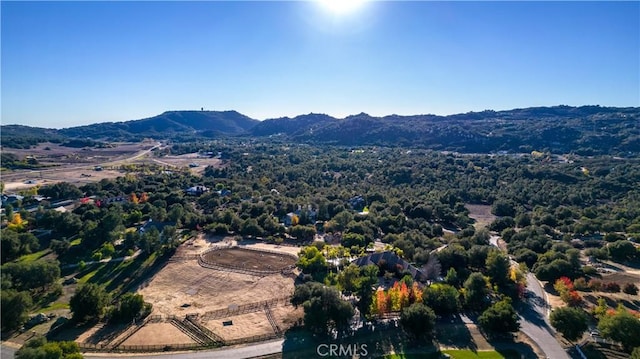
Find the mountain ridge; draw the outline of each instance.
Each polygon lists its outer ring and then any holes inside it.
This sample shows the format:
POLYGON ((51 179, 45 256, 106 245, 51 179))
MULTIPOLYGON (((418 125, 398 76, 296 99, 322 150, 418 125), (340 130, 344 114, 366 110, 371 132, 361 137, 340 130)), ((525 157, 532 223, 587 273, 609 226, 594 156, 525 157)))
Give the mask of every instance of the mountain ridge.
POLYGON ((585 155, 606 153, 629 154, 640 154, 640 107, 612 107, 590 106, 573 107, 560 105, 549 107, 533 107, 499 111, 489 110, 442 116, 433 114, 372 116, 364 113, 347 116, 341 119, 325 114, 312 113, 293 117, 282 117, 258 121, 236 111, 166 111, 156 116, 137 120, 101 123, 67 128, 58 130, 15 125, 2 126, 2 144, 6 147, 24 147, 48 140, 63 140, 71 138, 112 141, 139 140, 144 138, 167 139, 177 142, 203 138, 235 137, 239 136, 256 138, 271 137, 295 142, 353 146, 370 145, 393 146, 408 146, 464 152, 528 152, 534 149, 568 153, 577 151, 585 155))

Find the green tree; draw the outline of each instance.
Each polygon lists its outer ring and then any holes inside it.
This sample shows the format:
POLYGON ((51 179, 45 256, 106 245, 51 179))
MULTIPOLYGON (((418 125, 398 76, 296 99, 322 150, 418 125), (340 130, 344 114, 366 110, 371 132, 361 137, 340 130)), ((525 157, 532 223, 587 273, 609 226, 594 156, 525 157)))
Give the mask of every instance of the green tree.
POLYGON ((73 315, 72 320, 79 322, 84 322, 88 320, 93 320, 100 319, 104 313, 106 307, 109 302, 109 296, 105 289, 98 285, 93 283, 85 283, 76 289, 75 293, 70 300, 70 308, 73 315))
POLYGON ((612 259, 616 261, 622 261, 631 260, 636 258, 637 252, 636 248, 630 241, 626 240, 619 240, 608 244, 607 247, 612 259))
POLYGON ((434 311, 430 308, 422 303, 415 303, 405 308, 401 312, 400 322, 404 330, 415 338, 429 338, 432 336, 436 317, 434 311))
POLYGON ((296 287, 291 300, 292 304, 297 307, 302 304, 304 311, 304 325, 308 330, 317 335, 326 336, 333 330, 337 331, 339 338, 349 330, 349 322, 354 314, 354 310, 350 303, 341 299, 340 294, 335 288, 327 287, 319 283, 311 282, 296 287))
POLYGON ((467 279, 464 283, 464 297, 466 305, 470 308, 477 310, 485 308, 488 302, 487 297, 489 292, 487 286, 487 282, 484 276, 480 273, 474 271, 467 279))
POLYGON ((314 246, 305 247, 300 251, 298 260, 297 265, 304 273, 315 274, 327 271, 328 267, 326 260, 321 252, 314 246))
POLYGON ((625 308, 619 308, 614 315, 605 315, 601 317, 599 322, 598 327, 603 337, 621 343, 625 349, 630 352, 635 347, 640 346, 640 325, 640 321, 629 313, 625 308))
POLYGON ((562 307, 553 310, 550 315, 550 321, 553 327, 561 333, 569 341, 573 342, 582 337, 583 333, 588 329, 588 321, 589 319, 586 312, 580 308, 568 307, 562 307))
POLYGON ((354 264, 351 264, 340 271, 337 277, 337 281, 340 287, 345 293, 350 294, 357 291, 360 284, 360 267, 354 264))
POLYGON ((433 284, 423 290, 423 298, 424 304, 433 309, 437 314, 442 315, 447 314, 456 313, 460 310, 459 291, 454 287, 447 284, 433 284))
POLYGON ((145 303, 142 294, 126 293, 120 297, 112 313, 112 319, 116 322, 130 322, 131 320, 140 318, 149 313, 151 309, 151 303, 145 303))
POLYGON ((455 269, 453 267, 448 270, 446 275, 444 279, 446 283, 451 285, 454 286, 458 286, 459 284, 459 280, 458 275, 455 269))
POLYGON ((29 310, 32 305, 32 301, 28 292, 17 292, 16 290, 3 288, 1 292, 1 306, 2 310, 0 311, 1 321, 1 325, 4 330, 13 330, 18 328, 25 323, 28 317, 29 310))
POLYGON ((371 306, 373 295, 374 286, 377 286, 378 282, 378 276, 379 268, 375 265, 366 265, 368 266, 361 267, 360 270, 361 277, 359 279, 357 294, 360 298, 357 306, 361 313, 367 314, 371 306))
POLYGON ((46 337, 37 337, 26 342, 15 354, 16 359, 82 359, 83 357, 80 352, 77 343, 71 341, 53 342, 47 342, 46 337))
POLYGON ((489 307, 489 308, 482 313, 478 319, 480 327, 485 331, 491 334, 502 334, 512 332, 517 332, 520 328, 518 315, 513 307, 509 298, 505 298, 489 307))
POLYGON ((486 261, 486 269, 491 281, 499 287, 502 288, 509 282, 510 266, 509 258, 505 254, 498 250, 493 250, 489 252, 486 261))
POLYGON ((316 233, 315 227, 310 225, 296 225, 298 226, 289 227, 288 230, 290 235, 300 240, 305 241, 312 240, 316 233))

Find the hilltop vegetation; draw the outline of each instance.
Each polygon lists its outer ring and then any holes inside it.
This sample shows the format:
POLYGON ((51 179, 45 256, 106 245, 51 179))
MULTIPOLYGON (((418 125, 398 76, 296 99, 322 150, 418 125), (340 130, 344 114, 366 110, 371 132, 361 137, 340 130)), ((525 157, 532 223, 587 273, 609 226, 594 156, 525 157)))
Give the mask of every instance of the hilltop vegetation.
POLYGON ((252 138, 268 137, 300 143, 356 146, 373 145, 394 147, 400 146, 472 153, 483 153, 503 151, 514 153, 529 153, 533 151, 560 153, 575 153, 581 155, 597 155, 606 154, 626 157, 637 156, 640 151, 640 110, 636 108, 613 108, 594 106, 573 107, 565 106, 556 106, 497 111, 473 112, 447 116, 425 115, 373 117, 363 113, 341 119, 321 114, 314 114, 257 121, 234 111, 170 111, 154 117, 135 121, 103 123, 57 130, 51 130, 21 126, 2 126, 2 144, 6 147, 24 148, 47 140, 60 141, 75 138, 112 141, 139 140, 146 138, 167 139, 178 142, 189 142, 200 139, 240 136, 252 138))

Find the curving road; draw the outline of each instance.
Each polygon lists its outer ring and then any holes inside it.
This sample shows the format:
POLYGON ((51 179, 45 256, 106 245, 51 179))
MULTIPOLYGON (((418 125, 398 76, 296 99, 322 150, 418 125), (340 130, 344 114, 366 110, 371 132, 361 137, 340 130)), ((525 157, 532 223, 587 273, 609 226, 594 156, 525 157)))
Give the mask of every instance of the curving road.
POLYGON ((532 273, 527 273, 527 289, 532 293, 532 297, 528 301, 523 309, 521 309, 519 314, 521 327, 521 331, 530 337, 533 341, 537 343, 548 359, 569 359, 570 357, 556 339, 554 335, 554 331, 547 320, 549 308, 549 305, 546 299, 546 295, 540 283, 532 273))
MULTIPOLYGON (((530 293, 531 297, 519 311, 521 331, 532 339, 542 349, 547 359, 569 359, 570 357, 556 339, 554 330, 548 322, 549 306, 545 291, 540 283, 532 273, 527 273, 527 289, 530 293)), ((498 242, 499 236, 492 235, 490 238, 491 245, 498 247, 498 242)), ((518 266, 517 262, 511 260, 512 266, 518 266)))

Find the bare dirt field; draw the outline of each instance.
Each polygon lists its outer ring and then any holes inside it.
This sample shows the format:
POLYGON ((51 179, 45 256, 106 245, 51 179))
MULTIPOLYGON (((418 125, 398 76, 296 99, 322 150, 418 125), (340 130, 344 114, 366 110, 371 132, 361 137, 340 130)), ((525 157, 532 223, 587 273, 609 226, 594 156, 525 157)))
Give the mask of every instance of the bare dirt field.
POLYGON ((232 267, 230 268, 240 267, 248 270, 265 271, 275 271, 284 269, 293 266, 296 262, 296 258, 289 255, 270 252, 259 252, 247 248, 235 247, 210 251, 203 255, 203 260, 207 263, 223 267, 232 267))
POLYGON ((16 149, 2 148, 6 152, 15 154, 22 159, 28 156, 36 158, 39 164, 45 167, 33 170, 29 169, 7 170, 2 170, 2 178, 5 183, 5 191, 11 192, 64 181, 80 185, 92 182, 97 182, 106 178, 114 178, 125 175, 126 171, 120 169, 122 165, 133 164, 153 164, 175 169, 187 169, 194 174, 201 175, 207 166, 220 167, 224 165, 219 158, 202 157, 196 153, 177 156, 154 157, 152 150, 162 148, 163 144, 153 141, 144 141, 139 143, 113 143, 113 147, 103 148, 74 148, 61 146, 53 143, 44 143, 29 149, 16 149), (103 171, 95 171, 96 166, 102 167, 103 171), (191 167, 190 164, 197 164, 197 167, 191 167))
POLYGON ((491 213, 491 206, 487 205, 465 204, 465 206, 469 211, 469 217, 475 220, 474 226, 477 230, 483 227, 488 227, 490 223, 494 221, 497 217, 491 213))
POLYGON ((145 345, 164 345, 187 344, 191 344, 195 343, 192 339, 181 331, 171 323, 164 322, 162 323, 149 323, 142 327, 137 332, 122 343, 122 345, 128 346, 145 345))
POLYGON ((203 314, 209 311, 227 308, 231 305, 239 305, 292 295, 294 287, 293 279, 277 274, 262 277, 200 267, 196 260, 180 262, 173 262, 169 263, 143 288, 139 292, 145 299, 155 305, 153 314, 170 315, 203 314))
POLYGON ((254 335, 265 335, 273 333, 273 330, 264 311, 256 312, 233 316, 204 322, 205 326, 225 340, 231 340, 245 338, 254 335), (222 323, 231 321, 232 325, 225 325, 222 323), (250 327, 250 335, 248 330, 250 327))
POLYGON ((185 168, 189 168, 192 173, 200 175, 202 174, 207 166, 211 166, 218 167, 222 166, 222 160, 206 156, 202 156, 197 153, 192 153, 176 156, 165 156, 158 158, 154 158, 153 162, 170 167, 185 168))
MULTIPOLYGON (((288 303, 287 297, 293 293, 295 280, 279 273, 265 276, 258 276, 202 267, 198 264, 197 255, 215 246, 226 247, 237 243, 233 237, 207 237, 200 235, 182 245, 168 264, 142 287, 138 292, 144 296, 145 300, 153 304, 153 315, 159 315, 165 318, 172 316, 183 318, 187 315, 197 314, 201 324, 225 340, 233 340, 263 335, 274 335, 274 325, 283 330, 295 323, 302 315, 300 308, 296 309, 288 303), (269 301, 269 310, 273 319, 270 323, 264 304, 256 304, 269 301), (223 322, 231 320, 233 324, 224 326, 223 322)), ((286 259, 286 266, 295 263, 295 259, 286 254, 269 253, 253 250, 234 248, 212 251, 225 253, 225 263, 236 263, 242 261, 256 267, 283 265, 282 259, 286 259)), ((154 322, 152 329, 145 329, 148 324, 129 338, 123 345, 140 345, 147 342, 146 337, 171 335, 164 333, 160 334, 165 328, 169 333, 179 329, 167 322, 163 327, 154 322)), ((279 247, 262 243, 260 248, 278 252, 279 247)), ((183 344, 191 341, 181 342, 161 342, 156 344, 183 344)))

